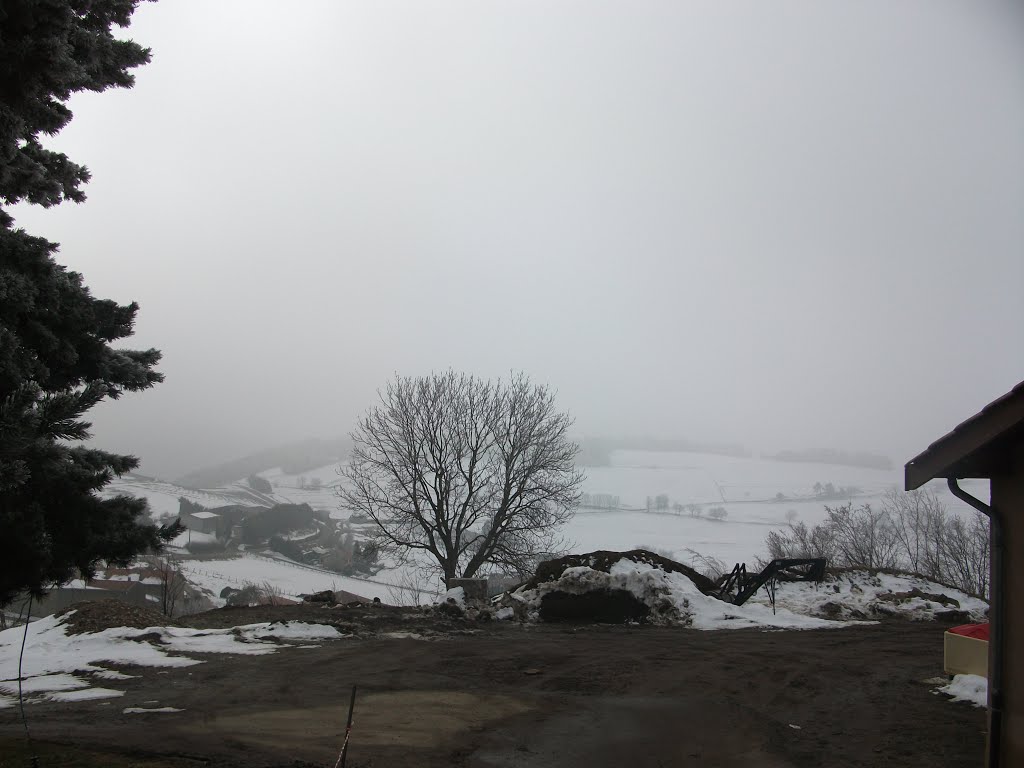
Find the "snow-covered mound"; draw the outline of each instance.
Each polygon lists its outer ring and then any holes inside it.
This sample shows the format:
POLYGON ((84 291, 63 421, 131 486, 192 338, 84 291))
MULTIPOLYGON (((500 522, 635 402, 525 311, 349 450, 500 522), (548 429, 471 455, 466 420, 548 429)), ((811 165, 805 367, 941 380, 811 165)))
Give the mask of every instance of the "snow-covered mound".
MULTIPOLYGON (((259 623, 224 629, 201 629, 161 626, 143 628, 115 627, 96 632, 71 633, 65 621, 73 611, 59 616, 50 616, 28 624, 22 668, 22 692, 36 698, 41 694, 50 700, 69 701, 123 695, 124 691, 93 687, 94 682, 123 680, 131 677, 102 664, 166 667, 184 667, 204 663, 187 654, 225 653, 258 655, 270 654, 288 645, 271 642, 275 640, 303 641, 331 639, 343 637, 334 627, 296 622, 259 623)), ((0 708, 11 706, 18 691, 18 668, 20 648, 25 627, 19 626, 0 632, 0 708)))
POLYGON ((568 567, 555 579, 536 584, 528 584, 509 595, 525 611, 527 619, 581 618, 584 612, 594 615, 607 610, 608 620, 615 620, 612 615, 658 623, 692 627, 697 629, 778 628, 806 629, 842 626, 850 622, 834 621, 805 615, 783 608, 774 613, 769 606, 757 604, 737 606, 704 594, 688 576, 681 572, 667 572, 656 565, 623 557, 605 571, 585 566, 568 567))
MULTIPOLYGON (((989 607, 985 601, 970 596, 956 589, 936 583, 916 575, 850 570, 827 573, 824 583, 792 582, 780 582, 776 594, 776 606, 801 614, 833 619, 879 619, 895 616, 915 620, 933 620, 940 618, 962 621, 984 621, 989 607)), ((768 604, 768 596, 762 591, 749 600, 764 605, 768 604)))

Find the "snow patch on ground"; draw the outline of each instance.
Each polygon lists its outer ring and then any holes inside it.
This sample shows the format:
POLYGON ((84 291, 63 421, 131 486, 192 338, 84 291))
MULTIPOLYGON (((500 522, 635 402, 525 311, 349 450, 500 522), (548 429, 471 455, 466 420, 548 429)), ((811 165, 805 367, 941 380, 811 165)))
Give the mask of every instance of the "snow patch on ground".
MULTIPOLYGON (((203 662, 182 654, 205 654, 218 653, 260 655, 273 653, 280 648, 295 646, 277 644, 272 640, 336 639, 344 636, 333 627, 297 622, 257 623, 234 628, 205 630, 178 627, 112 628, 93 633, 69 634, 61 618, 51 616, 29 624, 22 667, 22 691, 31 694, 48 693, 51 700, 73 701, 118 695, 123 692, 91 687, 90 675, 105 680, 123 680, 133 677, 104 667, 100 663, 164 667, 186 667, 203 662), (89 694, 89 690, 107 692, 89 694)), ((9 706, 6 696, 17 695, 19 653, 24 627, 16 627, 0 632, 0 707, 9 706)))
POLYGON ((421 634, 413 632, 396 631, 394 632, 388 632, 381 635, 381 637, 392 639, 412 639, 416 640, 427 639, 421 634))
POLYGON ((465 606, 465 592, 463 587, 456 587, 447 590, 441 597, 439 601, 440 603, 444 603, 451 601, 460 606, 465 606))
POLYGON ((92 676, 99 678, 109 680, 126 680, 134 678, 138 676, 125 674, 114 670, 101 669, 94 672, 92 676))
POLYGON ((345 636, 333 626, 306 623, 302 622, 275 622, 270 624, 255 624, 239 628, 243 635, 256 639, 266 639, 309 640, 332 639, 340 638, 345 636))
POLYGON ((130 707, 123 709, 123 714, 161 713, 172 713, 185 711, 182 709, 171 707, 148 708, 138 707, 130 707))
POLYGON ((80 690, 50 693, 45 697, 51 701, 60 702, 74 702, 119 697, 124 695, 125 691, 105 688, 88 688, 80 690))
POLYGON ((968 674, 960 674, 955 676, 949 684, 938 689, 938 691, 952 697, 952 701, 962 701, 969 702, 979 707, 987 707, 988 699, 988 690, 987 679, 981 676, 968 674))
MULTIPOLYGON (((70 691, 89 687, 89 682, 70 674, 49 674, 23 680, 22 685, 22 693, 36 693, 42 691, 70 691)), ((11 694, 17 694, 18 690, 17 674, 13 680, 7 679, 0 681, 0 691, 11 694)))
POLYGON ((754 604, 736 606, 703 594, 687 576, 681 573, 669 573, 656 566, 623 559, 613 565, 608 573, 583 566, 566 569, 557 581, 541 583, 537 588, 512 592, 512 598, 524 604, 532 618, 537 618, 544 595, 557 591, 577 595, 597 590, 623 590, 632 594, 650 609, 652 622, 682 625, 704 630, 751 628, 810 629, 845 626, 851 622, 832 621, 801 614, 782 608, 774 614, 769 606, 754 604))
MULTIPOLYGON (((859 619, 895 616, 916 620, 934 620, 936 613, 954 610, 966 611, 973 621, 984 621, 989 605, 954 588, 943 586, 921 577, 904 574, 871 573, 865 570, 854 570, 828 575, 823 583, 795 582, 779 582, 775 601, 779 608, 802 614, 839 619, 859 619), (915 592, 929 597, 911 596, 915 592), (933 598, 943 596, 942 602, 933 598)), ((768 598, 763 590, 750 599, 749 603, 768 604, 768 598)))

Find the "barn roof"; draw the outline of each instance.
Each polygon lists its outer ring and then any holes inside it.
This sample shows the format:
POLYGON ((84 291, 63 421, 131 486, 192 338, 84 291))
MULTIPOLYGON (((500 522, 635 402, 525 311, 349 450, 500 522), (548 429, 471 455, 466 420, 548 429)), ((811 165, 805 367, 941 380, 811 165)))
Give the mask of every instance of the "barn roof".
POLYGON ((1011 451, 1024 442, 1024 381, 1009 392, 988 405, 979 412, 930 445, 927 449, 905 465, 905 490, 913 490, 936 478, 988 478, 1008 471, 1011 451))

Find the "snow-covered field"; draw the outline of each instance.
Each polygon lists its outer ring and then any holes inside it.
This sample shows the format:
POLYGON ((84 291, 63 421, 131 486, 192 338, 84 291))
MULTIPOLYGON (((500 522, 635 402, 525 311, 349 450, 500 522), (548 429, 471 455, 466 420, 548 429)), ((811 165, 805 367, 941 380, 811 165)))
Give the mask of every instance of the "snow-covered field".
POLYGON ((383 600, 388 599, 389 587, 386 583, 346 577, 340 574, 294 563, 285 560, 249 554, 233 559, 184 561, 181 566, 190 582, 212 592, 215 597, 226 587, 239 588, 248 583, 262 584, 266 581, 280 590, 283 595, 292 597, 324 590, 344 590, 371 599, 377 596, 383 600))
MULTIPOLYGON (((118 664, 160 667, 188 667, 204 662, 188 654, 228 653, 233 654, 265 655, 290 646, 274 640, 311 641, 344 637, 335 628, 322 625, 299 623, 258 623, 227 629, 197 629, 177 627, 153 627, 145 629, 113 628, 93 633, 69 634, 61 618, 50 616, 28 624, 22 666, 22 691, 33 699, 71 701, 122 696, 125 691, 99 686, 131 677, 104 665, 118 664)), ((14 627, 0 633, 0 708, 12 706, 18 693, 19 659, 24 627, 14 627)))
POLYGON ((185 488, 164 481, 141 478, 131 475, 116 479, 104 489, 101 495, 105 497, 121 494, 126 494, 146 499, 155 520, 177 516, 179 512, 179 498, 183 497, 206 507, 213 507, 237 504, 261 505, 260 501, 237 485, 229 488, 199 491, 185 488))
MULTIPOLYGON (((563 531, 577 553, 600 549, 625 550, 641 545, 683 562, 690 561, 689 549, 731 564, 739 562, 752 563, 765 552, 764 541, 770 529, 784 527, 790 519, 812 525, 825 519, 825 505, 843 504, 847 499, 825 501, 813 498, 816 483, 859 489, 861 493, 849 500, 856 504, 877 504, 890 488, 902 488, 902 467, 888 471, 817 463, 797 463, 680 452, 617 451, 612 454, 612 466, 586 468, 585 493, 619 496, 622 507, 634 507, 639 511, 604 511, 582 508, 563 531), (701 515, 646 512, 647 498, 665 494, 671 505, 701 504, 701 515), (706 518, 711 507, 724 507, 727 517, 719 521, 706 518)), ((942 483, 929 485, 950 509, 969 513, 969 508, 950 494, 942 483)), ((987 483, 969 480, 962 485, 980 498, 987 498, 987 483)))

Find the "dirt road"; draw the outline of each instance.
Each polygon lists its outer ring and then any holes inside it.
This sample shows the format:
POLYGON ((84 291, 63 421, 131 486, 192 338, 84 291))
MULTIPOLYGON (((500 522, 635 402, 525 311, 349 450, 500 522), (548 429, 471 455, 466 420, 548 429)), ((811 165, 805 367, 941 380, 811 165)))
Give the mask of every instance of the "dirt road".
MULTIPOLYGON (((121 699, 73 704, 33 704, 28 708, 35 737, 88 748, 179 758, 178 764, 242 766, 333 765, 341 741, 350 687, 360 686, 348 765, 494 768, 692 766, 787 768, 794 766, 980 766, 984 742, 984 711, 937 696, 925 680, 941 675, 943 626, 923 623, 892 623, 823 631, 699 631, 650 627, 489 625, 479 633, 432 641, 409 639, 343 639, 312 648, 287 649, 270 656, 217 656, 188 669, 121 668, 138 677, 123 683, 128 692, 121 699), (125 707, 176 707, 180 713, 122 714, 125 707)), ((16 710, 0 710, 0 739, 10 741, 21 732, 16 710)))

